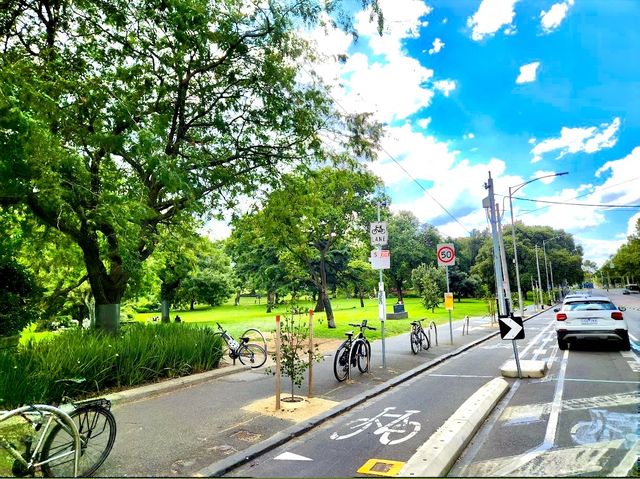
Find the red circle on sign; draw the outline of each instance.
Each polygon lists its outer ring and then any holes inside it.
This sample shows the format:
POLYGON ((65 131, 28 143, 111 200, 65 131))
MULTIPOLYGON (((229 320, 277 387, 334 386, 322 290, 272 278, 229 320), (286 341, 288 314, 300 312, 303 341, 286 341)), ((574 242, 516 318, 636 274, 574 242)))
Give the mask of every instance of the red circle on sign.
POLYGON ((449 246, 442 246, 437 252, 438 259, 442 263, 452 263, 455 259, 455 252, 453 248, 449 246))

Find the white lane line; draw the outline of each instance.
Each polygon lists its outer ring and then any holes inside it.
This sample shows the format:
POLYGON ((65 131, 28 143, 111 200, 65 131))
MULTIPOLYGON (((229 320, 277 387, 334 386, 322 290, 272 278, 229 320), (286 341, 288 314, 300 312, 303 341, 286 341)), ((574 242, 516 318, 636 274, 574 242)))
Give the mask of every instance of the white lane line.
POLYGON ((488 378, 492 379, 496 377, 495 376, 483 375, 465 375, 443 374, 429 374, 429 376, 436 377, 444 377, 465 378, 488 378))
POLYGON ((580 382, 599 383, 603 383, 624 384, 638 384, 638 381, 633 381, 611 380, 602 380, 594 379, 596 380, 586 379, 565 379, 566 382, 580 382))
POLYGON ((638 461, 640 457, 640 440, 636 440, 634 444, 625 456, 617 467, 612 470, 608 477, 626 477, 636 461, 638 461))
POLYGON ((558 423, 559 416, 562 408, 562 397, 564 385, 564 381, 568 360, 569 350, 565 350, 562 358, 560 370, 554 393, 554 397, 551 406, 551 410, 543 443, 519 456, 514 460, 509 462, 506 466, 495 472, 494 476, 507 476, 547 451, 554 446, 558 423))

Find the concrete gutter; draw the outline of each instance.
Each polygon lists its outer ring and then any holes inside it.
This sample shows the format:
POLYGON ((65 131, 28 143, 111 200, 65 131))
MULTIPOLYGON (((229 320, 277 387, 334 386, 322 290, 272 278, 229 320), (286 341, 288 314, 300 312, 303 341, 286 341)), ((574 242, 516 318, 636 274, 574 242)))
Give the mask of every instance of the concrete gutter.
POLYGON ((416 452, 403 467, 398 475, 402 477, 442 477, 446 475, 468 443, 498 402, 510 387, 508 382, 501 378, 495 378, 484 385, 463 403, 458 409, 416 452))
MULTIPOLYGON (((434 367, 439 364, 497 336, 500 332, 496 331, 446 354, 395 377, 373 388, 367 392, 357 395, 333 408, 310 419, 291 426, 277 433, 265 440, 248 448, 231 455, 200 470, 193 475, 200 477, 219 477, 261 455, 299 436, 334 417, 339 415, 372 398, 434 367)), ((475 430, 466 431, 468 435, 465 444, 470 440, 475 430)), ((543 310, 523 320, 526 321, 546 311, 543 310)), ((493 402, 491 407, 496 406, 493 402)), ((500 378, 495 378, 505 382, 500 378)))

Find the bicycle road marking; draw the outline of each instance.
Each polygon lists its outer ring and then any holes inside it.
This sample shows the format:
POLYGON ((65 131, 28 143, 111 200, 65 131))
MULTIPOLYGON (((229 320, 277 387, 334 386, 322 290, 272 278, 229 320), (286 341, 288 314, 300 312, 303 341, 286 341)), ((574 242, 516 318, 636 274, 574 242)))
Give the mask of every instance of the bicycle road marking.
POLYGON ((422 412, 418 410, 405 410, 404 414, 389 413, 397 408, 395 407, 386 407, 382 412, 370 418, 360 418, 348 422, 345 426, 350 426, 348 430, 354 430, 356 431, 340 435, 335 431, 330 435, 330 439, 335 440, 343 440, 357 435, 366 430, 374 423, 377 427, 372 434, 381 436, 379 440, 383 445, 394 445, 408 440, 415 436, 421 429, 421 424, 417 421, 409 421, 410 416, 422 412), (384 425, 381 421, 380 418, 389 418, 393 420, 384 425), (391 439, 391 434, 406 434, 397 439, 391 439), (410 424, 414 429, 408 432, 410 424))

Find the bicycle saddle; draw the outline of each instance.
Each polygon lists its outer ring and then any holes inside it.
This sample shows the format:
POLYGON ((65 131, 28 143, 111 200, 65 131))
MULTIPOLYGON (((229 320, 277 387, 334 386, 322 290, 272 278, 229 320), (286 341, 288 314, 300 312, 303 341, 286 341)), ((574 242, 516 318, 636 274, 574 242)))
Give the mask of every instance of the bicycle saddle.
POLYGON ((352 331, 348 331, 344 333, 346 334, 345 335, 350 338, 353 336, 354 332, 352 331))

